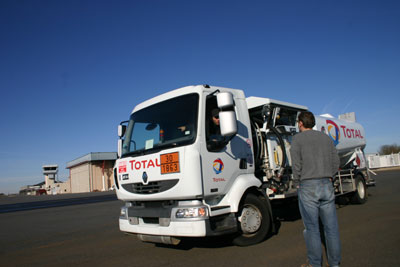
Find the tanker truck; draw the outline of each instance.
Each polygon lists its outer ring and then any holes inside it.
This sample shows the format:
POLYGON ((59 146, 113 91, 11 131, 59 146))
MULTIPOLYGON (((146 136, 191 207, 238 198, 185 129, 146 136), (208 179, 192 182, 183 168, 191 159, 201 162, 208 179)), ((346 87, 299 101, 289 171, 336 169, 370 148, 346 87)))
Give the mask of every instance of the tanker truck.
MULTIPOLYGON (((300 112, 309 109, 305 106, 262 97, 246 97, 242 90, 204 85, 198 85, 176 89, 138 104, 133 110, 128 121, 123 121, 118 127, 118 158, 115 163, 114 174, 117 198, 124 202, 119 219, 119 227, 122 232, 135 235, 142 241, 177 245, 183 238, 227 235, 235 245, 242 246, 252 245, 263 241, 269 233, 274 231, 273 215, 271 203, 288 199, 296 199, 298 183, 293 177, 291 166, 290 147, 293 136, 298 132, 297 117, 300 112), (212 117, 216 110, 220 120, 217 127, 213 122, 212 117)), ((362 126, 355 122, 354 114, 343 114, 338 120, 327 114, 316 117, 315 130, 324 132, 332 139, 339 153, 341 164, 333 183, 337 196, 347 196, 353 203, 364 203, 367 199, 367 186, 374 184, 373 180, 369 178, 363 150, 366 144, 365 132, 362 126)))

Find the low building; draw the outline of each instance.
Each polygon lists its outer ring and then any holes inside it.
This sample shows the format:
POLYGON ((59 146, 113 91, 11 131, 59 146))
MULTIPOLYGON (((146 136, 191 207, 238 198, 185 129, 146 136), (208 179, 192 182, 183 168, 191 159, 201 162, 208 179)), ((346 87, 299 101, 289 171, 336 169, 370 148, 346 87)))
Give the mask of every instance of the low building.
POLYGON ((393 154, 387 155, 380 155, 376 153, 377 154, 369 154, 367 155, 368 167, 371 169, 380 168, 395 167, 399 167, 400 165, 400 153, 393 154))
POLYGON ((118 155, 114 152, 93 152, 68 162, 66 168, 70 170, 70 176, 69 181, 70 185, 71 193, 78 193, 89 192, 104 191, 109 190, 113 187, 114 183, 113 174, 113 167, 118 155))
POLYGON ((19 194, 24 195, 40 195, 47 194, 46 190, 44 189, 45 185, 45 182, 42 182, 34 185, 30 185, 24 186, 20 188, 19 194))

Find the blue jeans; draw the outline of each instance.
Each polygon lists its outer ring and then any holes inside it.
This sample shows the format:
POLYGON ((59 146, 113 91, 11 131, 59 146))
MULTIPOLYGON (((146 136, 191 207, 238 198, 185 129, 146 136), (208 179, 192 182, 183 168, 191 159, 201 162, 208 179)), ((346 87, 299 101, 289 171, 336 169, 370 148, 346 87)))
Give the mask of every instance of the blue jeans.
POLYGON ((326 246, 328 262, 330 266, 339 266, 341 258, 341 249, 336 211, 334 189, 331 180, 328 178, 321 178, 319 179, 314 179, 302 180, 298 189, 299 207, 305 228, 304 233, 303 231, 306 244, 308 261, 313 267, 322 265, 322 252, 321 237, 319 223, 319 218, 323 226, 323 232, 325 236, 325 246, 326 246))

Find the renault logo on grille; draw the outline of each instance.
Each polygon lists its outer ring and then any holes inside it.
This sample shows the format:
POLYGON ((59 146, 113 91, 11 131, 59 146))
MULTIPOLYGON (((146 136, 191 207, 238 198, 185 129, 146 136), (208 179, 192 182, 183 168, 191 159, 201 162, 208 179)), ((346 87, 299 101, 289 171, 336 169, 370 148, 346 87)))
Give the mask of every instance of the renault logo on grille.
POLYGON ((148 180, 148 176, 146 172, 143 172, 142 177, 143 184, 147 184, 148 180))

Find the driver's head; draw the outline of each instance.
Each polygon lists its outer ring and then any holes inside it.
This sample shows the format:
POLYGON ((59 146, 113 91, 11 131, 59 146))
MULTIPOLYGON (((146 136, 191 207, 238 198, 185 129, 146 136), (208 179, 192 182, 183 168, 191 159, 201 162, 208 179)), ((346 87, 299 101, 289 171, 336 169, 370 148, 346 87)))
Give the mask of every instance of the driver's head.
POLYGON ((215 125, 219 125, 219 109, 213 109, 211 113, 212 115, 212 120, 215 125))

